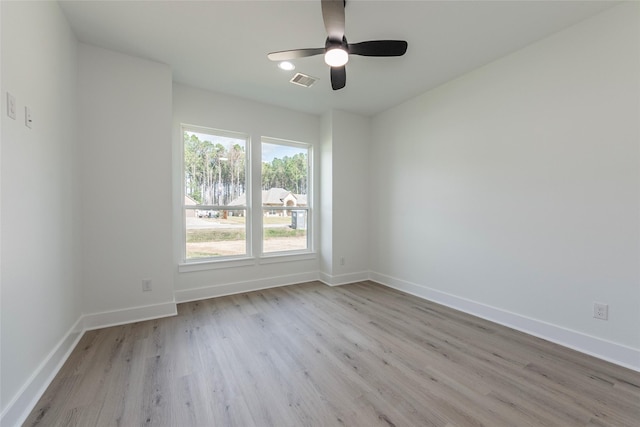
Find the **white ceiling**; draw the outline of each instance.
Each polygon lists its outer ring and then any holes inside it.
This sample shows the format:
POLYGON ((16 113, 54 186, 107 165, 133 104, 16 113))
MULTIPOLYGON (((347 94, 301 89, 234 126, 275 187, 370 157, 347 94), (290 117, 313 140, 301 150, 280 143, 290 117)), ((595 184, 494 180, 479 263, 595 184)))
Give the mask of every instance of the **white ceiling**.
POLYGON ((168 64, 172 68, 174 81, 214 91, 316 114, 335 108, 367 115, 378 113, 476 68, 587 18, 615 4, 610 1, 390 1, 346 0, 346 36, 349 42, 382 39, 403 39, 408 41, 408 51, 403 58, 377 58, 352 56, 347 66, 347 86, 338 92, 331 89, 328 69, 321 56, 295 60, 296 70, 291 72, 281 70, 265 56, 272 51, 323 46, 326 38, 319 0, 260 1, 59 1, 79 41, 168 64), (287 82, 297 71, 321 79, 309 89, 287 82))

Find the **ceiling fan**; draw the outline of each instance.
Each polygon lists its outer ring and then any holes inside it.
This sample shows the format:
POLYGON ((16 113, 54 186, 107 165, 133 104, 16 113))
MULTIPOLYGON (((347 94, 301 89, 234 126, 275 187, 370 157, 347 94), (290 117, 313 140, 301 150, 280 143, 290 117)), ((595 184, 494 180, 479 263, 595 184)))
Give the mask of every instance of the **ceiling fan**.
POLYGON ((345 35, 345 8, 346 0, 321 0, 322 12, 325 27, 328 34, 324 48, 312 48, 281 51, 269 53, 268 58, 273 61, 285 61, 322 54, 324 54, 325 62, 331 67, 330 72, 332 88, 336 91, 346 86, 346 72, 345 65, 348 61, 349 55, 355 55, 379 57, 391 57, 404 55, 408 45, 406 41, 392 40, 379 40, 348 44, 345 35))

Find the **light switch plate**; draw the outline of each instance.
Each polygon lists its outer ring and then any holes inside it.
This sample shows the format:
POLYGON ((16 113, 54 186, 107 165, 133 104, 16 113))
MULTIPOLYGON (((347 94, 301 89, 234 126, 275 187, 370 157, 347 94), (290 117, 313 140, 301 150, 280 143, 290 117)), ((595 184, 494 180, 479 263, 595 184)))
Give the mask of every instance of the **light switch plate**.
POLYGON ((32 128, 32 120, 31 111, 29 107, 27 106, 25 106, 25 124, 28 128, 32 128))
POLYGON ((15 97, 8 92, 7 93, 7 115, 11 118, 15 120, 16 118, 16 102, 15 97))

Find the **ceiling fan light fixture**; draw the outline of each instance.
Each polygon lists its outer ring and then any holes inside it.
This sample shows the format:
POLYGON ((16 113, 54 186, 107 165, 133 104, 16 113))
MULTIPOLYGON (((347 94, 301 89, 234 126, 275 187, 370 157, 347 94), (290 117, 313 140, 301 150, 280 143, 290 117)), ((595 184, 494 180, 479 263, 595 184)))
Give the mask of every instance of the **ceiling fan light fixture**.
POLYGON ((278 66, 279 68, 286 71, 291 71, 295 69, 295 65, 290 62, 286 61, 283 61, 278 64, 278 66))
POLYGON ((348 61, 348 55, 347 51, 342 48, 331 48, 326 51, 324 58, 326 64, 332 67, 340 67, 345 65, 348 61))

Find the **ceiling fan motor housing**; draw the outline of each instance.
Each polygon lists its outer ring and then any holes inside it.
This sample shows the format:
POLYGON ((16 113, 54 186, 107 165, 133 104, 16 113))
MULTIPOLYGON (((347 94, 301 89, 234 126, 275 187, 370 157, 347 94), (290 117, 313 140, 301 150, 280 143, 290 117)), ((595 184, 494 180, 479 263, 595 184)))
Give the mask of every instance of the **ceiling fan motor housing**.
POLYGON ((327 37, 325 44, 325 49, 327 50, 331 49, 338 48, 342 49, 349 53, 349 46, 345 36, 343 36, 341 41, 333 40, 330 39, 330 37, 327 37))

